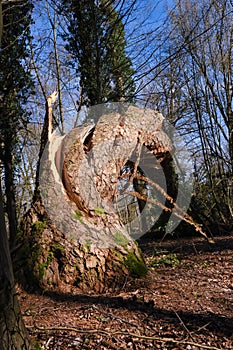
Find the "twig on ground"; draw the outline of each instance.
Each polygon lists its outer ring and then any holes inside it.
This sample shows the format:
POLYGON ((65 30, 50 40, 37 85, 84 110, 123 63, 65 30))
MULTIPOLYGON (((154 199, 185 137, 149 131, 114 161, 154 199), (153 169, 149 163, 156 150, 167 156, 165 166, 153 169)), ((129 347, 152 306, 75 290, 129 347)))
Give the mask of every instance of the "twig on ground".
POLYGON ((101 313, 102 313, 112 318, 130 325, 136 327, 138 327, 138 325, 134 323, 128 321, 118 316, 113 315, 111 312, 107 312, 98 308, 97 306, 93 305, 92 306, 92 307, 101 313))
MULTIPOLYGON (((203 329, 204 329, 212 322, 208 322, 208 323, 198 328, 197 331, 198 332, 203 329)), ((194 333, 193 331, 192 333, 194 333)))
POLYGON ((175 314, 181 323, 181 324, 185 330, 189 335, 192 340, 194 340, 191 333, 184 323, 183 321, 176 311, 175 312, 174 310, 175 314))
POLYGON ((55 337, 50 337, 48 341, 46 342, 45 343, 42 347, 41 349, 44 350, 49 349, 49 345, 50 343, 54 338, 55 337))
POLYGON ((113 337, 114 336, 121 335, 129 337, 147 340, 152 340, 150 341, 156 340, 162 342, 170 342, 176 344, 182 344, 186 345, 195 346, 201 349, 216 350, 221 350, 221 349, 214 346, 210 346, 184 340, 177 340, 172 338, 164 337, 149 336, 141 335, 134 333, 121 331, 109 332, 102 329, 80 329, 72 327, 42 327, 34 325, 35 326, 25 326, 29 329, 30 329, 34 328, 44 332, 49 331, 71 331, 84 334, 100 334, 113 337))

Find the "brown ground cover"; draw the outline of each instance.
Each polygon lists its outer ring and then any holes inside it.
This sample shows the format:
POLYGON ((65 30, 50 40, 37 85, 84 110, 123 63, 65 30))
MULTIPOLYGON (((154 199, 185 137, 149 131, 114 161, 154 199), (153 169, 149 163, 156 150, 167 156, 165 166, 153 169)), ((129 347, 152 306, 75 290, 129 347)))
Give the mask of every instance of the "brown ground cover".
POLYGON ((199 238, 193 239, 179 239, 160 242, 145 242, 141 247, 145 255, 149 270, 147 277, 139 280, 127 279, 122 290, 116 290, 114 285, 112 290, 103 295, 82 294, 78 289, 74 289, 71 294, 65 291, 61 292, 28 293, 18 288, 20 302, 25 323, 32 338, 45 349, 61 350, 72 349, 93 349, 97 350, 110 349, 171 349, 175 350, 192 349, 233 349, 233 236, 215 238, 216 243, 211 245, 199 238))

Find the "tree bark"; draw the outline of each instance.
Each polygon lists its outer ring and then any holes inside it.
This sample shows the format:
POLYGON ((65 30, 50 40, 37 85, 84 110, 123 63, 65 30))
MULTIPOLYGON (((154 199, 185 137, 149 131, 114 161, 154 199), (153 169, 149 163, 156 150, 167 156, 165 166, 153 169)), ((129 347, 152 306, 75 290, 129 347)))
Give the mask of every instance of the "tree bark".
MULTIPOLYGON (((23 322, 17 297, 14 280, 12 265, 6 229, 5 216, 3 203, 3 199, 1 179, 1 173, 0 176, 0 350, 27 350, 31 349, 26 330, 23 322)), ((0 0, 0 48, 1 46, 1 42, 3 25, 2 12, 2 3, 0 0)))
POLYGON ((12 147, 13 141, 10 135, 6 135, 3 156, 3 160, 5 172, 5 182, 6 208, 8 217, 9 227, 10 239, 9 237, 10 248, 13 249, 16 243, 17 237, 18 222, 16 208, 15 190, 14 177, 14 162, 12 152, 12 147))
POLYGON ((2 35, 3 29, 3 22, 2 7, 2 1, 0 1, 0 48, 1 46, 2 35))
POLYGON ((164 118, 160 114, 150 110, 143 111, 135 107, 129 107, 123 115, 115 112, 102 116, 95 125, 85 125, 72 130, 66 137, 58 137, 53 135, 44 152, 41 160, 40 177, 40 185, 41 199, 34 202, 32 207, 24 218, 22 227, 24 235, 27 259, 25 275, 28 284, 36 281, 42 288, 59 288, 72 290, 72 286, 76 286, 85 291, 101 292, 122 286, 129 276, 140 277, 146 274, 147 270, 143 257, 138 246, 126 230, 113 204, 117 200, 118 192, 117 187, 121 170, 130 158, 136 164, 139 151, 144 144, 155 156, 158 152, 167 153, 172 147, 167 138, 160 129, 164 118))
POLYGON ((27 335, 27 333, 23 323, 19 305, 15 288, 14 279, 7 237, 4 215, 1 186, 1 176, 0 179, 0 253, 1 251, 0 258, 0 350, 27 350, 31 348, 27 335))

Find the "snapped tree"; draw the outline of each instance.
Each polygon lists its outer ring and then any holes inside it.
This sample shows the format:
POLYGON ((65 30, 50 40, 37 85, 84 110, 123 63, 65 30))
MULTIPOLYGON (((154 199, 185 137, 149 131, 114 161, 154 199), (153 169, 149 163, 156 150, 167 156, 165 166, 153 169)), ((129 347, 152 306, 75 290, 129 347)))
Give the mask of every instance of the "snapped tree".
POLYGON ((101 292, 121 287, 129 277, 140 277, 146 274, 147 270, 142 254, 133 239, 127 232, 116 211, 113 204, 118 195, 118 183, 122 168, 130 158, 141 157, 141 149, 144 145, 156 156, 166 159, 172 148, 169 138, 160 130, 163 120, 162 115, 151 110, 142 110, 136 107, 128 107, 124 113, 115 111, 103 114, 96 124, 84 125, 72 130, 65 138, 52 134, 42 156, 40 172, 40 197, 33 205, 25 217, 23 224, 23 231, 29 248, 26 254, 27 261, 25 275, 28 281, 44 288, 64 288, 71 290, 74 285, 85 291, 101 292))
MULTIPOLYGON (((75 189, 70 179, 71 175, 66 168, 65 163, 72 159, 72 153, 66 148, 66 158, 63 157, 64 164, 61 168, 61 180, 63 189, 68 195, 69 200, 76 205, 76 210, 67 207, 65 223, 72 216, 76 219, 76 223, 69 222, 68 226, 52 228, 50 216, 51 212, 47 213, 40 196, 36 195, 31 209, 24 220, 23 229, 29 250, 27 254, 28 270, 25 275, 29 282, 31 278, 44 288, 66 283, 71 286, 76 285, 85 289, 92 289, 96 291, 101 291, 110 286, 114 279, 120 285, 127 275, 143 275, 146 271, 143 259, 137 246, 120 225, 116 216, 103 215, 102 209, 98 210, 99 205, 90 206, 80 194, 80 189, 75 189), (102 249, 103 236, 107 240, 105 232, 110 224, 112 228, 110 234, 110 248, 106 247, 102 249), (99 229, 102 236, 99 243, 88 239, 99 229), (88 214, 95 222, 77 226, 79 222, 85 221, 83 217, 88 214), (90 235, 86 234, 86 228, 90 226, 90 235), (67 230, 71 233, 67 236, 67 230)), ((70 28, 72 35, 69 39, 69 46, 78 59, 80 76, 80 82, 85 98, 85 104, 92 105, 110 100, 117 101, 128 96, 129 100, 134 89, 132 77, 133 71, 125 52, 124 28, 119 14, 113 6, 113 2, 102 2, 98 4, 94 1, 84 2, 64 2, 67 15, 71 18, 70 28)), ((43 151, 48 152, 44 148, 46 142, 49 138, 48 122, 49 114, 53 112, 47 109, 49 100, 46 101, 46 115, 42 137, 42 146, 39 158, 39 163, 45 163, 41 158, 43 151)), ((77 143, 88 143, 85 127, 78 138, 77 143)), ((88 189, 88 181, 82 180, 80 187, 88 189)), ((82 158, 79 148, 76 156, 82 158)), ((111 121, 108 127, 111 135, 111 121)), ((49 166, 44 173, 50 173, 49 166)), ((75 170, 78 174, 79 169, 78 165, 75 170)), ((38 188, 38 171, 36 189, 38 188)), ((91 143, 91 133, 88 139, 91 143)), ((54 202, 54 207, 58 206, 54 202)))

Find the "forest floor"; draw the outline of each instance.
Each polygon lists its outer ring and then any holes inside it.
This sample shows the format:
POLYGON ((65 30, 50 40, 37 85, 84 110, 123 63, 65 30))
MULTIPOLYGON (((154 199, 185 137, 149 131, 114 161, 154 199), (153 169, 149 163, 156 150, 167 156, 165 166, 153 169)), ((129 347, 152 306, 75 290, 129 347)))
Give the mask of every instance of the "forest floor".
POLYGON ((122 290, 95 296, 81 293, 78 289, 70 293, 62 293, 51 292, 30 294, 18 288, 19 298, 24 320, 30 335, 44 349, 62 350, 71 349, 93 349, 97 350, 110 349, 161 349, 165 350, 202 349, 233 349, 233 236, 223 237, 215 238, 215 244, 211 245, 199 238, 169 240, 161 242, 146 243, 141 247, 145 255, 149 270, 147 277, 141 279, 127 280, 122 290))

